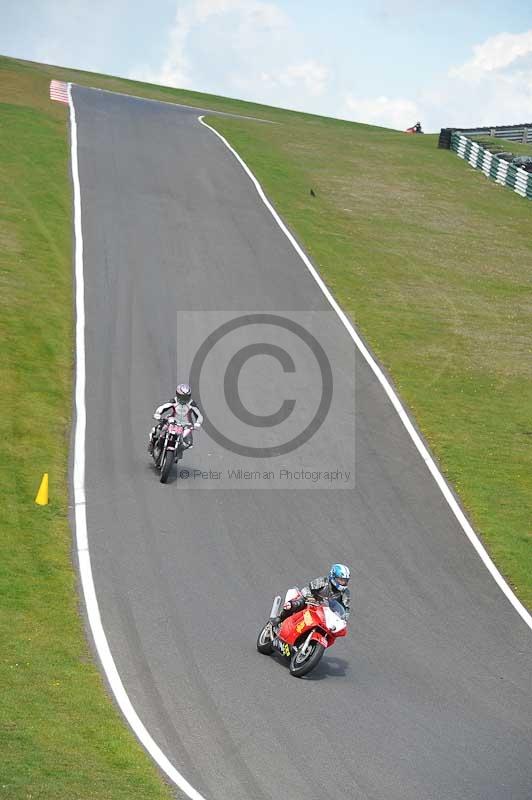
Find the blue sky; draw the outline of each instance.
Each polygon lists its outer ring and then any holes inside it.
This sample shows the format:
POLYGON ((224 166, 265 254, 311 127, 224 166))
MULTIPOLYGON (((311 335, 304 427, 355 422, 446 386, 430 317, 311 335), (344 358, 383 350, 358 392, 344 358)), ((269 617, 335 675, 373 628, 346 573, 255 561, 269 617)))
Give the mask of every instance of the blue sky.
POLYGON ((2 23, 0 29, 0 54, 107 73, 402 129, 420 119, 425 129, 434 131, 443 126, 493 124, 532 121, 532 2, 521 0, 492 3, 487 0, 372 0, 319 0, 128 0, 2 0, 2 23))

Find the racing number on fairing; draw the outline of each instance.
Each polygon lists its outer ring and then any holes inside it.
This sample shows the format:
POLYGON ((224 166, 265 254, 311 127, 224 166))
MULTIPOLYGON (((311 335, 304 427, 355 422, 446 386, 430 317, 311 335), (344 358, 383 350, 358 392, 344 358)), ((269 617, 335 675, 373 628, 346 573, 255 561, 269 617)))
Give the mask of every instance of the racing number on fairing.
POLYGON ((276 644, 274 641, 274 646, 279 650, 281 654, 287 657, 290 657, 291 653, 291 651, 290 646, 286 643, 279 640, 277 640, 276 644))

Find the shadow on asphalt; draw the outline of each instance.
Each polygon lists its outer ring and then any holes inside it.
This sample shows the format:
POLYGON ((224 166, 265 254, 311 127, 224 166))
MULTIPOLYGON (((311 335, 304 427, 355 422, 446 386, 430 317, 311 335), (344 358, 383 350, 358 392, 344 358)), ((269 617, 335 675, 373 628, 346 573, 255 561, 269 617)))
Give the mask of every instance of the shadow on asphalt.
MULTIPOLYGON (((318 681, 330 678, 341 677, 345 676, 347 671, 348 663, 345 659, 333 656, 324 655, 318 666, 310 673, 298 679, 308 681, 318 681)), ((271 657, 274 658, 277 663, 288 671, 289 667, 289 659, 285 658, 275 652, 271 657)))
POLYGON ((310 673, 302 678, 300 680, 315 681, 319 681, 329 678, 345 676, 347 671, 348 663, 345 659, 333 656, 324 655, 318 666, 310 673))

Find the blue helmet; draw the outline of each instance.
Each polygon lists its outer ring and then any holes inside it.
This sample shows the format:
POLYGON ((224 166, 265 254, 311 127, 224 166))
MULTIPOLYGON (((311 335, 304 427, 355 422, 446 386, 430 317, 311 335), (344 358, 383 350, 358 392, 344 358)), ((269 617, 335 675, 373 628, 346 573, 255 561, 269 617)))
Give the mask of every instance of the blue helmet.
POLYGON ((346 590, 350 577, 350 571, 348 567, 342 564, 333 564, 328 575, 331 585, 338 591, 343 592, 346 590))

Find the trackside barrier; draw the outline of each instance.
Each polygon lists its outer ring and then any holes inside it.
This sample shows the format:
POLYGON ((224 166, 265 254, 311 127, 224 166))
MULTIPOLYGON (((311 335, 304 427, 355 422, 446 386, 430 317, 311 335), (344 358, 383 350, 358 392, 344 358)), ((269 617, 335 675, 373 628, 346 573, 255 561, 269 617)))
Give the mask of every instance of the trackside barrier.
POLYGON ((515 125, 495 126, 471 128, 445 128, 441 129, 440 140, 440 146, 449 149, 449 144, 445 142, 452 132, 464 134, 468 136, 479 135, 492 137, 525 144, 532 143, 532 123, 523 123, 515 125))
POLYGON ((459 157, 464 159, 473 167, 479 169, 490 179, 502 185, 507 186, 520 195, 532 200, 532 174, 498 157, 487 150, 461 133, 453 132, 450 137, 450 149, 456 152, 459 157))

